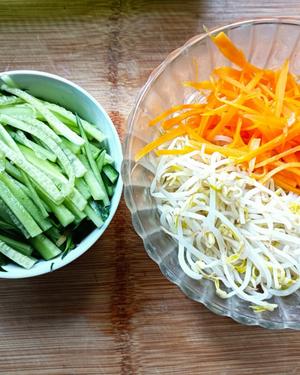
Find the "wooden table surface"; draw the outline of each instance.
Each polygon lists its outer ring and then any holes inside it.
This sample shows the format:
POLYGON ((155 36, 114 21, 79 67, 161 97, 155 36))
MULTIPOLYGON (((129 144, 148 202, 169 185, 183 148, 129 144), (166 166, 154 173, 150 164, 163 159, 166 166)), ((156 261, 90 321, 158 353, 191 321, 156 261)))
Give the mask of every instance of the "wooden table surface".
MULTIPOLYGON (((216 316, 201 305, 188 299, 162 276, 158 268, 146 255, 142 243, 133 230, 128 211, 123 200, 109 228, 93 248, 72 264, 51 274, 27 280, 0 280, 0 374, 44 375, 83 374, 127 375, 134 374, 179 374, 236 375, 251 374, 300 375, 300 332, 286 331, 269 331, 255 327, 245 327, 223 317, 216 316)), ((0 70, 19 69, 37 69, 59 74, 81 85, 99 100, 113 120, 122 139, 125 132, 125 121, 133 104, 135 96, 149 74, 171 51, 202 30, 203 23, 209 27, 224 24, 244 18, 277 15, 298 15, 300 10, 300 1, 284 0, 223 0, 172 1, 156 0, 66 1, 11 0, 6 2, 0 0, 0 70)))

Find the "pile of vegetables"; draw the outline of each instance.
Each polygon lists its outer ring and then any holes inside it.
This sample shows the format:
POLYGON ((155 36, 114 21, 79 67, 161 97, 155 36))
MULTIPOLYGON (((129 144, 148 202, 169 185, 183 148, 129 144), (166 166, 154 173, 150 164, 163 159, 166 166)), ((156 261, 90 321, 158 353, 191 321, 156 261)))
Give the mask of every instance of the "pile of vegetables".
POLYGON ((65 256, 75 245, 74 235, 85 227, 100 227, 108 216, 110 203, 118 177, 118 173, 113 166, 113 160, 106 149, 105 136, 98 128, 62 107, 39 99, 16 87, 9 77, 2 77, 0 101, 0 260, 1 267, 11 261, 29 270, 40 259, 49 260, 60 255, 65 256))
POLYGON ((169 109, 150 122, 150 126, 160 125, 163 134, 145 147, 135 156, 137 160, 175 138, 182 135, 188 135, 193 142, 190 147, 180 150, 156 150, 158 155, 186 153, 205 144, 207 153, 220 152, 248 170, 252 176, 263 183, 273 176, 277 184, 287 190, 300 194, 300 85, 295 77, 289 70, 289 60, 285 61, 281 68, 277 70, 264 69, 254 66, 247 61, 242 51, 237 48, 225 34, 222 32, 210 38, 219 49, 237 68, 225 66, 214 69, 208 80, 199 82, 185 82, 184 84, 197 90, 202 98, 201 103, 190 103, 180 104, 169 109))
POLYGON ((184 272, 190 277, 197 280, 205 278, 214 282, 216 293, 223 298, 236 296, 249 302, 252 309, 256 312, 271 310, 277 307, 273 297, 290 295, 300 288, 300 196, 300 85, 296 76, 290 72, 288 59, 276 70, 258 68, 251 64, 224 32, 210 38, 221 52, 236 67, 226 66, 214 68, 208 80, 196 82, 184 82, 184 85, 195 90, 187 102, 174 106, 150 121, 149 126, 159 126, 160 135, 136 154, 136 162, 154 150, 159 159, 150 194, 157 200, 162 229, 178 242, 178 261, 184 272))
MULTIPOLYGON (((300 224, 300 197, 292 192, 286 192, 277 186, 271 178, 265 186, 250 177, 247 172, 243 171, 228 158, 219 153, 207 154, 205 144, 201 149, 178 156, 167 155, 160 158, 155 177, 151 186, 151 194, 157 200, 162 229, 178 242, 178 258, 180 266, 187 275, 195 280, 207 279, 214 282, 216 293, 222 298, 238 297, 249 302, 254 312, 271 311, 278 305, 267 301, 272 297, 289 295, 300 288, 300 240, 299 236, 300 224)), ((169 147, 179 150, 190 145, 188 137, 177 137, 169 147)))

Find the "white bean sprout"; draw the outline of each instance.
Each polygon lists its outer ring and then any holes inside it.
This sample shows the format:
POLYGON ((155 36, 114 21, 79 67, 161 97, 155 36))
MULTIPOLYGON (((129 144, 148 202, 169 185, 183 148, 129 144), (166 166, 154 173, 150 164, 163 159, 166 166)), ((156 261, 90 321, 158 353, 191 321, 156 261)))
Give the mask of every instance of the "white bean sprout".
MULTIPOLYGON (((274 296, 286 296, 295 292, 300 286, 300 197, 275 186, 274 181, 270 180, 263 185, 250 177, 248 173, 219 153, 207 154, 203 148, 183 155, 167 155, 161 156, 151 188, 151 194, 157 199, 162 228, 178 242, 178 257, 180 266, 189 277, 198 280, 205 278, 214 282, 217 294, 224 299, 235 295, 249 302, 255 312, 275 309, 277 305, 268 301, 274 296)), ((188 137, 179 137, 169 145, 170 149, 180 149, 190 145, 188 137)))

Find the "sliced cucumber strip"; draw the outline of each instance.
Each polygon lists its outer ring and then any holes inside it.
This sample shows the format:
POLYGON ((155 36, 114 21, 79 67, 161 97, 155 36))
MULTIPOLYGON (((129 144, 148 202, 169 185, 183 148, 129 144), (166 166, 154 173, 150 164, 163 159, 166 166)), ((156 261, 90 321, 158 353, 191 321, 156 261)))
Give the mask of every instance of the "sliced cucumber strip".
POLYGON ((43 234, 31 239, 30 242, 34 248, 45 260, 49 260, 52 259, 60 254, 61 254, 61 250, 43 234))
POLYGON ((1 178, 3 174, 0 174, 0 197, 13 213, 22 224, 31 237, 34 237, 43 232, 41 229, 21 203, 11 192, 6 186, 3 182, 1 178))
POLYGON ((29 245, 23 242, 18 241, 2 234, 0 234, 0 241, 2 241, 6 243, 9 246, 20 252, 25 255, 29 256, 32 254, 33 248, 29 245))
POLYGON ((85 141, 85 142, 84 146, 89 165, 100 186, 102 191, 101 192, 103 195, 103 201, 104 205, 108 205, 109 204, 109 200, 100 172, 94 159, 91 152, 89 142, 82 126, 80 118, 77 115, 76 120, 77 118, 77 123, 81 133, 82 137, 85 141))
POLYGON ((30 104, 41 113, 46 120, 54 131, 58 134, 62 135, 69 140, 74 143, 80 145, 84 145, 84 140, 74 132, 56 117, 43 103, 31 95, 24 91, 17 88, 11 88, 5 84, 1 85, 1 89, 10 93, 22 99, 26 102, 30 104))
POLYGON ((11 247, 9 246, 4 242, 0 240, 0 253, 1 253, 14 262, 23 267, 27 269, 29 269, 33 267, 33 266, 37 261, 38 260, 30 256, 27 256, 17 251, 11 247))
POLYGON ((41 188, 49 198, 53 200, 54 202, 59 203, 63 200, 64 197, 51 180, 43 173, 38 169, 28 162, 25 158, 21 156, 17 153, 9 148, 4 142, 0 140, 0 147, 1 151, 5 154, 6 158, 8 159, 21 169, 33 179, 41 188))
POLYGON ((17 229, 23 234, 25 238, 29 238, 30 236, 29 234, 22 224, 14 214, 0 197, 0 216, 3 220, 12 225, 17 229))
POLYGON ((52 226, 51 221, 43 217, 41 213, 37 207, 29 197, 27 196, 19 185, 20 183, 5 173, 0 174, 0 179, 9 189, 13 194, 30 214, 31 214, 33 218, 39 225, 43 230, 47 230, 48 229, 52 226))
POLYGON ((104 200, 105 196, 105 194, 103 190, 95 176, 90 168, 87 160, 85 156, 86 155, 79 155, 79 157, 81 161, 85 166, 87 170, 86 174, 84 175, 84 179, 89 188, 91 194, 94 200, 104 200))
POLYGON ((114 184, 115 184, 119 176, 119 172, 113 167, 112 166, 107 164, 103 166, 103 172, 113 185, 114 184))
POLYGON ((37 157, 44 160, 48 160, 52 162, 56 162, 57 158, 57 156, 52 152, 38 144, 32 141, 26 137, 25 133, 21 132, 23 131, 18 130, 17 132, 12 132, 12 136, 13 136, 15 140, 23 145, 28 147, 34 152, 37 157))
POLYGON ((100 228, 103 224, 103 220, 102 219, 96 211, 89 205, 88 204, 84 211, 90 220, 94 223, 96 227, 100 228))
MULTIPOLYGON (((68 125, 73 125, 73 127, 77 128, 77 122, 76 117, 73 113, 69 111, 64 108, 52 103, 44 102, 45 106, 52 112, 55 114, 59 114, 60 116, 68 121, 68 125)), ((95 139, 99 142, 103 142, 106 138, 105 136, 97 127, 82 119, 81 118, 82 125, 86 133, 90 136, 95 139)))
POLYGON ((91 191, 90 193, 89 187, 86 182, 85 182, 83 178, 77 178, 75 181, 75 185, 78 190, 85 199, 88 200, 91 196, 91 191))

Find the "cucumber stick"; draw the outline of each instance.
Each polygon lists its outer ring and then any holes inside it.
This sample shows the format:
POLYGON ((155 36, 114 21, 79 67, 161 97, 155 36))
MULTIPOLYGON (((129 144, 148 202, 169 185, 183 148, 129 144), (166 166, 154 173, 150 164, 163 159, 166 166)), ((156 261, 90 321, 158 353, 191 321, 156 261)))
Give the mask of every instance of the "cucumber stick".
POLYGON ((13 104, 18 104, 22 102, 22 100, 21 99, 14 96, 6 96, 2 95, 4 96, 0 96, 0 105, 1 107, 10 106, 13 104))
POLYGON ((43 234, 31 239, 30 242, 31 244, 38 253, 46 260, 52 259, 60 254, 61 254, 62 251, 51 241, 43 234))
POLYGON ((63 123, 43 104, 37 99, 28 93, 17 88, 12 88, 4 84, 1 85, 1 89, 6 91, 22 99, 26 102, 32 105, 36 110, 40 112, 43 117, 44 117, 51 127, 57 134, 62 135, 69 140, 74 143, 80 145, 84 145, 84 140, 63 123))
POLYGON ((39 210, 35 205, 31 199, 23 192, 23 190, 18 187, 18 182, 16 181, 11 177, 5 173, 0 174, 0 180, 5 184, 24 207, 32 216, 37 223, 39 223, 40 227, 44 230, 47 230, 52 226, 50 221, 49 220, 44 218, 39 210))
POLYGON ((76 187, 81 194, 86 200, 90 198, 91 197, 91 193, 88 186, 84 180, 83 178, 78 178, 77 180, 76 178, 75 185, 76 187))
POLYGON ((49 207, 52 212, 58 220, 63 227, 65 227, 72 223, 75 219, 74 215, 66 208, 63 204, 57 205, 50 200, 42 191, 39 191, 39 193, 42 197, 45 202, 49 207))
POLYGON ((117 179, 118 179, 119 173, 110 165, 108 164, 103 166, 103 172, 110 181, 112 184, 116 183, 117 179))
POLYGON ((5 115, 0 115, 0 120, 4 121, 10 125, 19 129, 27 131, 39 139, 44 143, 54 152, 58 159, 65 172, 69 178, 68 182, 62 186, 61 193, 61 199, 64 199, 70 192, 74 183, 75 178, 74 169, 69 159, 58 144, 52 139, 50 138, 39 129, 35 125, 35 123, 26 123, 24 122, 5 115))
POLYGON ((0 147, 1 151, 5 154, 6 158, 16 165, 16 166, 22 170, 27 174, 42 188, 46 195, 56 203, 60 203, 64 198, 61 193, 55 185, 48 176, 43 173, 37 168, 28 162, 25 158, 21 156, 10 148, 0 139, 0 147))
POLYGON ((85 208, 85 212, 88 217, 97 227, 101 227, 103 225, 103 221, 100 215, 89 205, 85 208))
POLYGON ((6 186, 3 182, 0 173, 0 197, 13 213, 22 224, 31 237, 35 237, 37 235, 42 233, 41 229, 21 203, 12 193, 6 186))
POLYGON ((89 142, 86 135, 82 125, 81 121, 77 115, 76 120, 77 118, 77 124, 80 130, 81 135, 85 142, 84 146, 89 165, 92 172, 97 180, 99 185, 100 185, 101 191, 103 195, 103 199, 102 199, 105 206, 109 204, 109 199, 99 170, 91 152, 89 142))
MULTIPOLYGON (((45 106, 52 112, 61 116, 62 119, 66 119, 69 125, 70 125, 76 128, 78 126, 76 117, 73 113, 69 111, 64 108, 52 103, 44 102, 45 106)), ((90 136, 95 139, 100 143, 104 141, 106 137, 105 136, 97 127, 81 119, 82 125, 86 133, 90 136)))
POLYGON ((106 150, 104 142, 106 136, 98 128, 61 106, 43 101, 18 88, 10 77, 6 76, 2 80, 5 84, 0 84, 0 88, 11 95, 0 94, 0 259, 2 265, 12 262, 27 269, 31 268, 40 259, 50 260, 58 256, 66 256, 75 245, 72 231, 85 231, 84 224, 90 221, 97 227, 101 227, 109 212, 110 202, 119 174, 113 167, 113 160, 106 150))
MULTIPOLYGON (((46 160, 39 160, 36 156, 34 152, 28 148, 22 145, 19 146, 26 159, 50 177, 52 177, 57 184, 67 184, 67 180, 62 173, 62 172, 58 166, 46 160)), ((83 210, 87 203, 86 199, 82 196, 78 190, 74 188, 72 192, 70 193, 69 197, 72 201, 78 208, 78 209, 83 210)), ((86 170, 82 163, 78 160, 84 169, 86 172, 86 170)))
MULTIPOLYGON (((0 124, 0 138, 9 146, 22 158, 23 156, 16 143, 7 130, 0 124)), ((33 188, 32 184, 28 177, 22 169, 21 172, 25 183, 31 192, 32 196, 34 199, 41 212, 41 213, 44 218, 47 217, 47 213, 43 207, 42 203, 39 198, 34 189, 33 188)))
POLYGON ((38 260, 30 256, 25 255, 20 252, 17 251, 8 245, 4 242, 0 240, 0 253, 1 253, 14 262, 19 265, 27 269, 30 269, 37 261, 38 260))
POLYGON ((102 150, 98 157, 97 156, 96 163, 98 168, 100 173, 101 173, 102 170, 105 162, 105 157, 106 151, 104 150, 102 150))
POLYGON ((21 232, 27 240, 30 236, 29 234, 23 225, 14 214, 1 198, 0 199, 0 217, 6 222, 14 226, 16 230, 21 232))
POLYGON ((2 241, 6 243, 9 246, 20 252, 25 255, 29 256, 31 255, 33 250, 31 246, 23 242, 18 241, 9 237, 5 235, 0 234, 0 241, 2 241))
POLYGON ((17 132, 12 132, 12 135, 17 142, 22 144, 26 146, 32 150, 38 158, 45 160, 48 160, 52 162, 56 162, 57 158, 55 154, 47 149, 47 148, 43 147, 39 144, 32 141, 26 137, 25 133, 21 132, 23 131, 18 130, 17 132))
POLYGON ((64 150, 67 149, 68 149, 74 154, 79 154, 81 150, 80 146, 76 145, 64 138, 61 139, 61 143, 63 146, 64 150))
POLYGON ((14 225, 7 223, 9 222, 3 221, 1 218, 0 221, 0 228, 4 231, 12 232, 16 231, 16 229, 14 225))
POLYGON ((105 193, 102 188, 89 166, 88 161, 85 155, 81 154, 83 155, 79 155, 79 157, 81 161, 85 166, 87 170, 87 171, 84 176, 84 179, 90 190, 91 196, 92 194, 93 199, 98 200, 104 200, 105 196, 105 193))

